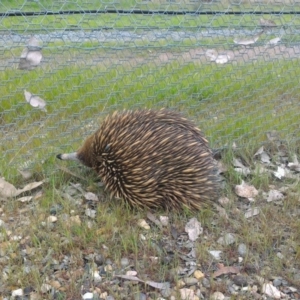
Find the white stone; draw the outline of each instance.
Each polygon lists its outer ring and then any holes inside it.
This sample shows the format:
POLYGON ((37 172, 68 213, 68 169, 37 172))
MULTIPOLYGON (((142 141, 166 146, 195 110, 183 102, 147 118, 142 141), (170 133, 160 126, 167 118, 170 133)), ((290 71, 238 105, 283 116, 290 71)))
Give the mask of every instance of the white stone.
POLYGON ((12 297, 23 296, 23 289, 17 289, 13 291, 12 292, 12 297))
POLYGON ((223 295, 221 292, 214 292, 211 297, 212 300, 221 300, 225 299, 224 293, 223 295))
POLYGON ((86 300, 90 300, 94 298, 94 297, 93 293, 89 292, 85 293, 82 297, 82 299, 86 300))
POLYGON ((53 223, 57 222, 57 218, 58 219, 56 216, 52 216, 52 215, 48 217, 47 220, 48 223, 53 223))

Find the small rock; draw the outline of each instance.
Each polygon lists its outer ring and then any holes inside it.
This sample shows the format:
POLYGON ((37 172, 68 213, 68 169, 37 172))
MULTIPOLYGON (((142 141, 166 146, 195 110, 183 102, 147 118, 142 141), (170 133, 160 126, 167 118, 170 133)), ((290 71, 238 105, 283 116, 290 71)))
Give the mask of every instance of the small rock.
POLYGON ((88 208, 87 208, 85 212, 85 215, 93 219, 96 217, 96 210, 95 210, 88 208))
POLYGON ((53 205, 50 209, 50 213, 51 215, 55 215, 60 211, 61 211, 63 207, 61 206, 63 205, 57 204, 53 205))
POLYGON ((137 271, 131 270, 129 271, 127 271, 126 274, 128 276, 136 276, 137 275, 137 271))
POLYGON ((44 294, 51 290, 52 286, 49 284, 43 283, 45 284, 42 284, 40 289, 43 294, 44 294))
POLYGON ((181 300, 189 300, 194 299, 195 293, 194 295, 194 290, 185 288, 183 288, 179 290, 180 294, 181 300))
POLYGON ((111 272, 113 269, 112 265, 109 264, 104 267, 105 272, 111 272))
POLYGON ((278 258, 283 259, 284 257, 284 255, 280 252, 279 251, 276 255, 278 258))
POLYGON ((99 201, 99 199, 97 195, 91 192, 88 192, 84 194, 84 198, 87 200, 92 201, 99 201))
POLYGON ((198 282, 199 281, 195 278, 187 277, 189 278, 183 278, 184 283, 188 286, 196 285, 198 282))
POLYGON ((211 300, 224 300, 225 298, 224 294, 223 294, 220 292, 214 292, 211 297, 211 300))
POLYGON ((270 283, 267 283, 263 284, 262 288, 262 292, 268 296, 274 299, 281 299, 281 292, 274 286, 270 283))
POLYGON ((225 237, 220 237, 217 242, 222 245, 229 245, 234 243, 235 241, 236 240, 234 235, 230 233, 228 233, 223 236, 225 237))
POLYGON ((94 261, 97 265, 102 265, 104 263, 104 259, 102 255, 101 254, 97 254, 96 256, 95 254, 94 261))
POLYGON ((172 292, 172 291, 169 286, 166 288, 161 290, 161 295, 166 298, 170 297, 172 292))
POLYGON ((122 258, 121 261, 121 265, 123 268, 128 266, 129 264, 129 259, 127 258, 122 258))
POLYGON ((149 230, 150 228, 149 224, 143 219, 139 219, 137 225, 138 223, 138 226, 144 229, 149 230))
POLYGON ((72 224, 81 225, 81 221, 79 215, 74 215, 76 216, 72 216, 69 218, 69 222, 72 226, 72 224))
POLYGON ((210 283, 209 279, 205 278, 203 278, 202 282, 201 282, 204 287, 206 288, 210 288, 210 283))
POLYGON ((15 289, 17 290, 13 290, 12 293, 12 297, 19 297, 23 296, 24 292, 23 294, 23 289, 15 289))
POLYGON ((136 293, 138 294, 134 294, 134 300, 147 300, 147 298, 146 294, 142 293, 136 293))
POLYGON ((52 215, 47 218, 47 223, 53 223, 57 222, 58 218, 55 216, 52 215))
POLYGON ((194 277, 199 280, 203 279, 205 276, 200 270, 196 270, 194 273, 194 277))
POLYGON ((239 244, 238 248, 238 252, 241 257, 245 257, 247 253, 247 246, 245 244, 241 243, 242 244, 239 244))
POLYGON ((169 224, 169 217, 165 216, 160 216, 159 218, 162 225, 164 226, 168 226, 169 224))
POLYGON ((184 281, 180 279, 180 280, 177 281, 176 286, 178 289, 183 288, 185 286, 185 282, 184 281))
POLYGON ((106 299, 108 295, 108 293, 106 292, 104 292, 100 294, 100 298, 106 299))
POLYGON ((216 260, 220 260, 221 258, 221 256, 220 256, 222 252, 223 251, 215 250, 210 250, 212 251, 208 251, 216 260))
POLYGON ((282 281, 281 278, 276 278, 273 280, 273 284, 276 288, 277 287, 281 285, 282 285, 282 281))
POLYGON ((105 300, 112 300, 116 299, 112 296, 111 295, 107 296, 105 300))
POLYGON ((243 287, 248 285, 247 278, 241 275, 237 275, 233 277, 233 282, 238 286, 243 287))
POLYGON ((87 300, 92 300, 94 296, 93 293, 88 292, 86 293, 82 296, 82 299, 87 300))
POLYGON ((98 283, 102 281, 102 277, 100 275, 98 271, 94 271, 93 274, 93 278, 94 282, 98 283))

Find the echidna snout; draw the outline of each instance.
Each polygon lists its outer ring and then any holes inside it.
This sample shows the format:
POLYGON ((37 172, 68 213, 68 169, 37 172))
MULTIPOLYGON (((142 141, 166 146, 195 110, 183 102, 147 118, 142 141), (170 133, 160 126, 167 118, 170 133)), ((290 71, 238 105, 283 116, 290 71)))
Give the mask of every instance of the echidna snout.
POLYGON ((164 109, 158 110, 141 110, 117 112, 106 117, 98 130, 85 141, 83 145, 77 152, 57 155, 60 160, 76 160, 95 170, 99 175, 112 196, 123 199, 133 206, 152 208, 162 207, 167 208, 179 208, 186 207, 196 209, 200 209, 202 205, 216 200, 219 192, 219 182, 212 153, 207 141, 202 132, 196 127, 194 123, 176 112, 164 109))
POLYGON ((79 161, 77 154, 77 152, 73 152, 73 153, 60 154, 56 155, 57 158, 61 160, 70 160, 79 161))

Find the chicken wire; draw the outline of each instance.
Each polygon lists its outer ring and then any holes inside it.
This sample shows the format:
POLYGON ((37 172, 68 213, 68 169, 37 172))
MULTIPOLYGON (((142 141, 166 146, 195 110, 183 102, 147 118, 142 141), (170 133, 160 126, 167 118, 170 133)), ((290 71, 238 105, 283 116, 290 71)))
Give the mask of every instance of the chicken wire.
POLYGON ((1 72, 0 93, 0 135, 2 158, 1 163, 2 171, 13 168, 24 169, 36 163, 42 165, 47 161, 52 161, 57 153, 68 150, 75 150, 86 136, 95 130, 105 115, 115 110, 149 107, 154 108, 166 107, 177 110, 194 119, 210 140, 212 147, 221 147, 235 143, 242 147, 245 143, 263 141, 268 131, 276 131, 284 139, 296 140, 299 136, 299 42, 299 21, 300 3, 295 1, 179 1, 175 0, 107 1, 7 1, 0 2, 0 66, 1 72))

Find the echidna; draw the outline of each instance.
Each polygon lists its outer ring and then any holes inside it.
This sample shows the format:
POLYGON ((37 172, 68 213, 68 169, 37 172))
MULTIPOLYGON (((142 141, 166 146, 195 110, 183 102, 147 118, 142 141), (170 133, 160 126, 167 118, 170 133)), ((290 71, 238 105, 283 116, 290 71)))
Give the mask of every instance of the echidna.
POLYGON ((180 114, 170 110, 164 109, 158 110, 144 109, 140 110, 116 112, 106 117, 98 130, 86 140, 82 147, 76 153, 60 154, 56 157, 63 160, 76 160, 95 170, 99 175, 112 196, 123 199, 133 206, 153 208, 161 207, 166 208, 179 208, 186 207, 199 210, 203 204, 217 199, 219 183, 213 156, 207 141, 201 132, 192 121, 185 118, 180 114))

